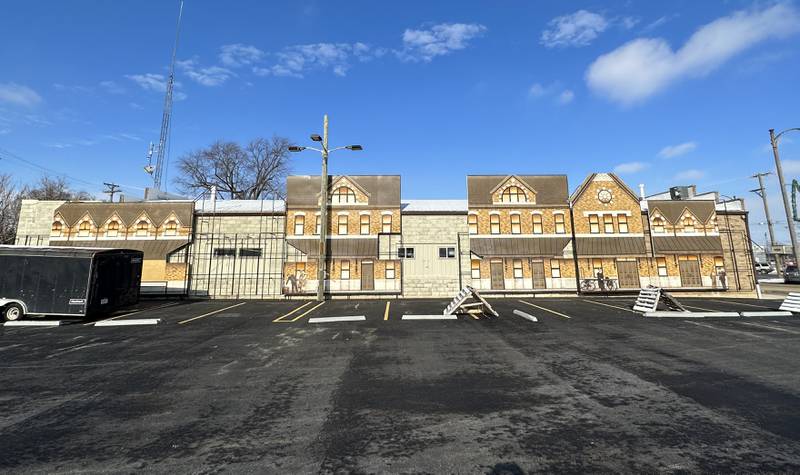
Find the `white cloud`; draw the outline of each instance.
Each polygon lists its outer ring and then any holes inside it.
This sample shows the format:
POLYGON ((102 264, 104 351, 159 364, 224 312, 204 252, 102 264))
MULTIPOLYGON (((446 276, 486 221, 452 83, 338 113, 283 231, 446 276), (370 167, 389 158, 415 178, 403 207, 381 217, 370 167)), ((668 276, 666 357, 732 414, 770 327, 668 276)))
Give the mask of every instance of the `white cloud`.
POLYGON ((597 36, 608 28, 609 23, 602 15, 584 10, 580 10, 574 13, 557 17, 551 20, 548 24, 548 28, 542 31, 540 39, 541 44, 549 48, 557 47, 576 46, 585 46, 591 43, 597 36))
POLYGON ((145 109, 141 105, 135 102, 129 102, 129 104, 128 104, 130 108, 136 110, 140 110, 145 109))
POLYGON ((102 81, 99 83, 100 87, 107 91, 108 93, 115 94, 122 94, 126 92, 125 88, 121 86, 114 81, 102 81))
POLYGON ((659 151, 658 155, 663 158, 671 158, 683 155, 689 153, 697 148, 697 143, 693 141, 689 141, 680 144, 667 146, 663 148, 659 151))
POLYGON ((177 64, 178 68, 182 71, 185 76, 201 85, 212 87, 224 84, 234 73, 228 69, 218 66, 200 67, 195 59, 188 59, 190 60, 178 61, 177 64))
POLYGON ((541 97, 549 93, 548 88, 539 83, 534 83, 529 89, 529 96, 535 98, 541 97))
POLYGON ((573 101, 575 96, 574 92, 568 89, 566 89, 559 94, 558 98, 558 102, 562 104, 567 104, 573 101))
MULTIPOLYGON (((151 73, 144 73, 146 74, 125 75, 125 77, 133 81, 143 89, 147 91, 156 92, 166 92, 166 79, 164 75, 151 73)), ((182 85, 176 81, 173 87, 173 98, 178 101, 186 99, 187 95, 181 91, 175 90, 182 85)))
POLYGON ((235 44, 224 45, 220 48, 219 59, 225 66, 232 67, 237 67, 254 64, 262 60, 265 55, 263 51, 254 46, 237 43, 235 44))
POLYGON ((628 162, 619 164, 614 167, 614 172, 618 174, 633 174, 641 171, 647 168, 648 164, 643 162, 636 161, 634 162, 628 162))
POLYGON ((302 78, 307 71, 314 70, 330 70, 338 76, 345 76, 353 60, 366 61, 385 55, 385 50, 379 48, 375 49, 364 43, 317 43, 313 44, 297 45, 291 46, 276 54, 278 58, 278 63, 268 67, 254 67, 253 72, 258 75, 265 76, 269 75, 302 78))
POLYGON ((42 102, 41 96, 35 91, 29 87, 13 83, 0 83, 0 103, 7 103, 27 107, 32 107, 42 102))
POLYGON ((438 56, 443 56, 467 47, 470 40, 482 35, 487 29, 484 25, 478 24, 450 23, 441 23, 424 30, 412 29, 406 29, 402 36, 403 48, 395 53, 402 61, 416 61, 429 62, 438 56))
POLYGON ((791 4, 781 3, 762 10, 738 11, 728 16, 720 18, 698 29, 680 49, 674 52, 665 39, 640 38, 629 42, 613 51, 597 58, 590 66, 585 75, 588 86, 597 93, 625 105, 637 103, 661 91, 677 80, 688 77, 698 77, 706 75, 739 53, 766 39, 786 37, 800 30, 800 15, 791 4))
POLYGON ((705 176, 705 172, 697 169, 689 169, 680 172, 675 175, 674 180, 684 180, 688 181, 701 179, 705 176))

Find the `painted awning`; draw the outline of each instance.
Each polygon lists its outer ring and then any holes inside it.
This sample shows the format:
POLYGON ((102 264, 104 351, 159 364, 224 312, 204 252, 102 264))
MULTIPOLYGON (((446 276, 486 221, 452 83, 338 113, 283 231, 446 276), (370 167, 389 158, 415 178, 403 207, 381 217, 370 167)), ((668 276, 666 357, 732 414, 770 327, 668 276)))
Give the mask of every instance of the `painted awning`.
POLYGON ((634 237, 610 236, 596 237, 578 237, 576 253, 580 257, 605 257, 628 256, 646 256, 645 240, 643 236, 634 237))
POLYGON ((470 238, 470 248, 471 252, 479 256, 497 256, 520 257, 530 256, 543 257, 559 257, 563 256, 564 249, 570 241, 570 237, 533 237, 529 238, 470 238))
POLYGON ((129 249, 143 251, 145 260, 164 260, 171 254, 184 247, 190 243, 185 239, 175 240, 163 239, 165 240, 74 240, 66 241, 50 240, 50 246, 77 247, 110 248, 119 249, 129 249))
POLYGON ((662 237, 653 236, 653 240, 654 252, 658 254, 699 254, 703 253, 708 254, 722 254, 722 244, 720 236, 660 236, 662 237))
MULTIPOLYGON (((327 255, 334 258, 378 258, 378 238, 334 238, 327 240, 327 255)), ((319 241, 316 239, 293 239, 289 238, 287 243, 302 253, 310 257, 318 257, 319 241)))

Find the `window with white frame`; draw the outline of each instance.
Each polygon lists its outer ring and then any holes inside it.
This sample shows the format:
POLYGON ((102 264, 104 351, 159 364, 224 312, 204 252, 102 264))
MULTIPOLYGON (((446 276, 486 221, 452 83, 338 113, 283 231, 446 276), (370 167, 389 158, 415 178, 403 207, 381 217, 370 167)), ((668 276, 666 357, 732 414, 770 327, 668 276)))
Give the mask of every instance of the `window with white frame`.
POLYGON ((340 235, 348 235, 348 215, 338 215, 337 220, 338 225, 337 226, 337 233, 340 235))
POLYGON ((349 280, 350 278, 350 261, 348 260, 344 260, 342 261, 341 262, 341 277, 339 277, 343 280, 349 280))
POLYGON ((446 258, 450 259, 455 258, 455 248, 453 247, 439 247, 438 249, 439 257, 442 258, 446 258))
POLYGON ((550 261, 551 273, 551 277, 554 278, 560 278, 561 276, 560 261, 556 259, 551 259, 550 261))
POLYGON ((532 217, 532 233, 535 234, 542 234, 543 232, 542 215, 540 214, 533 214, 532 217))
POLYGON ((84 221, 80 223, 78 232, 78 236, 81 237, 87 237, 90 235, 91 229, 91 223, 88 221, 84 221))
POLYGON ((331 195, 331 204, 352 204, 356 203, 356 196, 354 192, 350 187, 342 186, 335 189, 331 195))
POLYGON ((395 279, 395 262, 393 261, 386 261, 385 264, 385 278, 388 279, 395 279))
POLYGON ((511 228, 511 233, 514 234, 520 234, 521 232, 521 218, 519 214, 511 214, 510 216, 511 228))
POLYGON ((595 214, 588 215, 589 221, 590 233, 593 234, 599 234, 600 230, 599 223, 599 216, 595 214))
POLYGON ((565 223, 565 216, 562 212, 554 214, 555 232, 557 234, 566 234, 565 223))
POLYGON ((618 226, 619 233, 621 233, 625 234, 629 232, 627 216, 622 214, 621 214, 617 216, 618 226))
POLYGON ((391 233, 392 231, 392 215, 390 214, 385 214, 383 215, 382 216, 382 224, 381 229, 382 233, 391 233))
POLYGON ((603 272, 602 261, 602 259, 600 259, 594 258, 596 259, 591 259, 592 270, 592 274, 595 278, 599 273, 603 272))
POLYGON ((415 249, 412 247, 399 247, 398 250, 398 258, 405 259, 414 259, 415 255, 415 249))
POLYGON ((653 218, 652 223, 652 232, 658 234, 660 234, 665 232, 665 223, 664 219, 659 216, 657 216, 653 218))
POLYGON ((149 230, 149 223, 145 220, 141 220, 137 222, 135 234, 138 237, 143 237, 148 236, 149 230))
POLYGON ((120 225, 118 221, 114 220, 113 220, 108 223, 106 232, 106 236, 109 237, 117 237, 119 232, 120 225))
POLYGON ((478 216, 475 214, 469 214, 468 217, 468 226, 469 234, 477 234, 479 233, 478 228, 478 216))
POLYGON ((501 197, 501 202, 506 203, 520 203, 527 202, 527 198, 524 192, 520 187, 512 185, 508 187, 502 192, 501 197))
POLYGON ((471 260, 471 277, 474 279, 480 279, 481 277, 480 266, 480 261, 478 260, 471 260))
POLYGON ((607 214, 603 216, 604 226, 604 233, 607 234, 612 234, 615 232, 614 227, 614 219, 613 215, 607 214))
POLYGON ((171 220, 166 223, 165 228, 164 235, 167 236, 177 236, 178 232, 178 225, 177 221, 173 220, 171 220))
POLYGON ((667 277, 668 275, 667 265, 666 258, 661 257, 657 257, 659 258, 656 258, 657 272, 659 277, 667 277))
POLYGON ((305 216, 303 215, 296 215, 294 218, 294 235, 303 235, 304 233, 305 216))
POLYGON ((316 235, 320 235, 321 231, 321 216, 316 214, 315 219, 315 229, 314 234, 316 235))
POLYGON ((514 259, 512 263, 513 267, 513 276, 515 279, 519 279, 523 278, 523 273, 522 260, 520 259, 514 259))
POLYGON ((361 215, 360 216, 360 234, 362 235, 366 235, 370 234, 370 215, 363 214, 361 215))
POLYGON ((695 220, 691 217, 687 217, 683 219, 683 232, 688 233, 694 233, 695 231, 695 220))
POLYGON ((499 214, 493 214, 491 215, 490 216, 490 230, 491 234, 500 234, 500 218, 499 214))
POLYGON ((51 230, 51 234, 50 232, 51 237, 59 237, 62 235, 63 229, 63 224, 59 221, 55 221, 52 223, 51 230))

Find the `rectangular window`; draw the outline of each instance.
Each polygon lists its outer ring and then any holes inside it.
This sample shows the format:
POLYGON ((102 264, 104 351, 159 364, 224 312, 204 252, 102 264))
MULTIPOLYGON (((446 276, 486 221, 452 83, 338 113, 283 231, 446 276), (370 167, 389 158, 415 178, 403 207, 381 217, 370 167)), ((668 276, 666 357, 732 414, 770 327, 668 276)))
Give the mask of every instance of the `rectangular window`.
POLYGON ((513 275, 515 279, 519 279, 523 278, 522 260, 518 259, 514 259, 513 262, 513 275))
POLYGON ((386 215, 382 215, 382 233, 391 233, 392 231, 392 215, 388 214, 386 215))
POLYGON ((215 248, 214 251, 214 256, 219 257, 235 257, 236 255, 236 249, 234 248, 215 248))
POLYGON ((618 221, 618 225, 619 233, 628 233, 629 229, 628 230, 628 225, 627 216, 625 215, 618 215, 617 219, 618 221))
POLYGON ((551 277, 554 278, 561 278, 560 261, 556 259, 552 259, 550 260, 551 272, 551 277))
POLYGON ((613 215, 608 214, 610 215, 603 215, 604 227, 604 233, 607 234, 612 234, 615 232, 614 227, 614 220, 613 215))
POLYGON ((474 214, 470 214, 469 216, 468 214, 468 224, 469 234, 478 234, 478 216, 474 214))
POLYGON ((239 256, 243 258, 248 257, 261 257, 262 253, 262 249, 260 248, 240 248, 239 251, 239 256))
POLYGON ((315 219, 315 230, 314 234, 316 235, 320 235, 321 231, 321 216, 316 214, 315 219))
POLYGON ((554 214, 555 230, 555 234, 566 234, 565 225, 565 215, 560 213, 554 214))
POLYGON ((493 214, 491 215, 490 216, 490 230, 491 234, 500 234, 500 216, 497 214, 493 214))
POLYGON ((441 258, 455 258, 455 248, 453 247, 440 247, 438 250, 440 259, 441 258))
POLYGON ((349 280, 350 278, 350 261, 348 260, 343 260, 345 261, 341 261, 341 280, 349 280))
POLYGON ((337 218, 338 227, 337 231, 339 235, 347 235, 348 233, 348 216, 346 215, 339 215, 337 218))
POLYGON ((402 259, 414 259, 415 249, 412 247, 401 247, 399 248, 398 249, 398 257, 402 259))
POLYGON ((304 233, 304 223, 305 219, 304 215, 296 215, 294 219, 294 234, 297 235, 303 235, 304 233))
POLYGON ((510 214, 511 228, 511 233, 514 234, 520 234, 521 232, 521 226, 520 215, 518 214, 512 214, 511 216, 510 214))
POLYGON ((597 215, 589 215, 589 217, 590 233, 594 234, 598 234, 600 232, 599 223, 599 216, 597 215))
POLYGON ((667 277, 668 275, 667 267, 666 258, 656 258, 656 262, 657 266, 658 274, 659 277, 667 277))
POLYGON ((306 263, 302 262, 300 262, 295 264, 295 277, 298 278, 303 274, 305 273, 306 267, 306 263))
POLYGON ((471 263, 471 277, 474 279, 480 279, 481 275, 480 270, 480 261, 478 260, 472 260, 471 263))
POLYGON ((387 261, 385 264, 385 278, 388 279, 395 279, 395 262, 393 261, 387 261))
POLYGON ((724 261, 722 257, 714 257, 714 262, 716 274, 719 275, 720 272, 724 271, 724 261))
POLYGON ((532 216, 532 230, 533 234, 542 234, 543 232, 542 219, 542 215, 540 214, 535 214, 533 215, 532 216))
POLYGON ((598 273, 602 272, 603 268, 602 267, 602 259, 592 259, 592 274, 595 278, 596 277, 598 273))
POLYGON ((683 221, 684 229, 683 227, 683 232, 686 233, 694 233, 695 231, 695 224, 694 219, 690 217, 686 217, 683 221))
POLYGON ((360 215, 360 234, 362 235, 366 235, 370 234, 370 216, 368 215, 360 215))

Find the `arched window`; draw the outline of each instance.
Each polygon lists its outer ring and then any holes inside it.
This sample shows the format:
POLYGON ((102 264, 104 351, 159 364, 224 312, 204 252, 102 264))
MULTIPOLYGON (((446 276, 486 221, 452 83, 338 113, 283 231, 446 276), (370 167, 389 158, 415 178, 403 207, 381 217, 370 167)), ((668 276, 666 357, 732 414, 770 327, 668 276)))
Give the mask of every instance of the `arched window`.
POLYGON ((80 223, 79 228, 78 236, 81 237, 86 237, 90 236, 91 228, 91 223, 88 221, 84 221, 80 223))
POLYGON ((117 237, 119 232, 119 222, 114 220, 115 221, 110 221, 107 227, 107 231, 106 233, 107 237, 117 237))
POLYGON ((59 221, 55 221, 52 223, 51 230, 51 237, 59 237, 62 235, 63 229, 63 224, 59 221))
POLYGON ((149 223, 145 220, 139 220, 136 226, 136 236, 139 237, 144 237, 148 236, 149 230, 149 223))
POLYGON ((506 203, 518 203, 527 202, 527 198, 525 194, 521 188, 517 186, 509 186, 502 192, 501 197, 501 202, 506 203))
POLYGON ((694 219, 690 217, 687 217, 683 219, 683 231, 686 233, 694 233, 695 231, 695 223, 694 219))
POLYGON ((652 221, 652 232, 655 233, 664 233, 665 231, 664 225, 665 225, 664 219, 660 217, 654 217, 652 221))
POLYGON ((356 203, 356 196, 354 192, 351 188, 345 186, 341 186, 334 190, 331 196, 331 204, 349 204, 356 203))
POLYGON ((173 220, 171 220, 166 223, 165 228, 165 233, 164 231, 165 236, 176 236, 178 233, 178 225, 177 221, 173 220))

